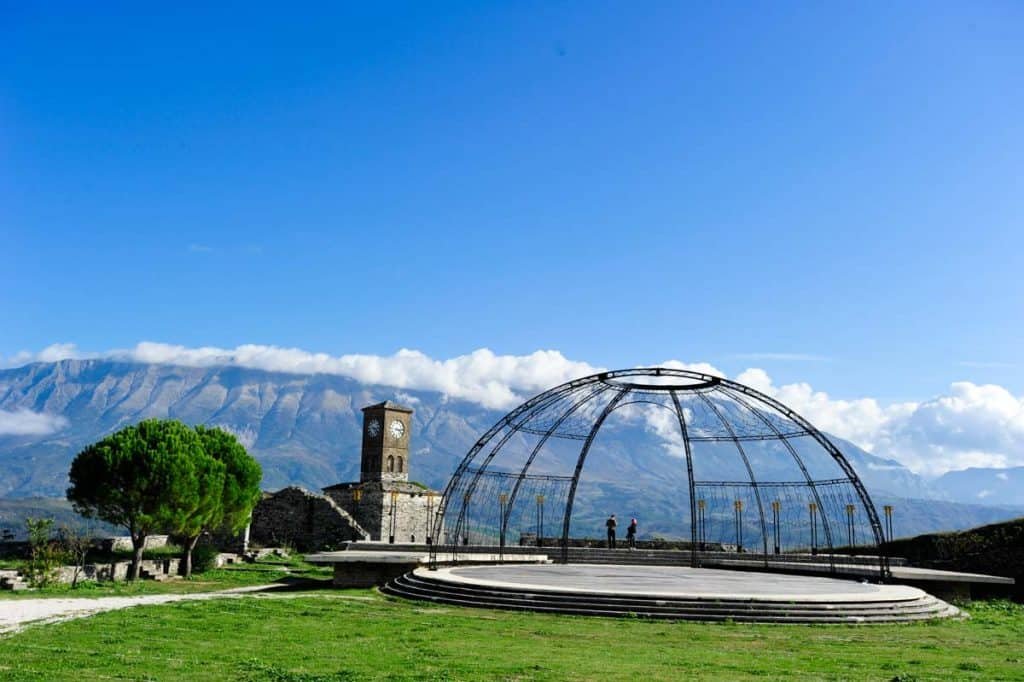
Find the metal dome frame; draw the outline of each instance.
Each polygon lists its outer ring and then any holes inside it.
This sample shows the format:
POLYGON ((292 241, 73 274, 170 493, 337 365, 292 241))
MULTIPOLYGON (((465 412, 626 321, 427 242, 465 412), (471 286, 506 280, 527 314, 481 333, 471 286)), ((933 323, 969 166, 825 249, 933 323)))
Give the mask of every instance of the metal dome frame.
MULTIPOLYGON (((839 483, 851 485, 865 514, 877 552, 880 578, 890 577, 888 558, 884 550, 885 537, 879 516, 863 483, 837 446, 806 419, 776 399, 739 382, 696 371, 661 367, 643 367, 603 372, 575 379, 540 393, 506 414, 479 438, 459 464, 447 484, 436 512, 434 527, 447 529, 452 540, 432 543, 429 563, 436 565, 438 551, 449 551, 455 561, 469 506, 480 478, 513 436, 522 431, 542 436, 516 478, 509 500, 502 502, 500 535, 502 548, 510 514, 525 478, 538 455, 563 423, 585 404, 608 391, 617 391, 593 420, 585 436, 564 436, 583 441, 571 478, 563 477, 569 486, 561 521, 560 562, 568 563, 570 528, 577 489, 591 446, 608 417, 618 408, 630 404, 647 402, 664 407, 668 405, 643 399, 645 394, 663 394, 671 400, 685 452, 690 516, 690 566, 701 566, 702 530, 698 528, 697 486, 741 484, 723 481, 695 480, 691 440, 732 442, 749 476, 749 483, 757 508, 764 564, 768 566, 768 524, 760 488, 774 483, 757 480, 742 442, 753 440, 780 441, 799 468, 811 496, 822 511, 822 528, 827 546, 830 571, 836 574, 835 545, 818 486, 839 483), (814 480, 789 438, 811 436, 843 472, 843 478, 814 480), (722 436, 693 438, 679 395, 694 395, 724 427, 722 436), (706 394, 719 392, 757 418, 765 431, 760 435, 741 435, 706 394), (589 386, 595 389, 569 403, 550 427, 542 431, 527 428, 530 417, 589 386), (782 432, 765 406, 799 427, 800 432, 782 432), (502 434, 475 470, 471 466, 498 435, 502 434), (674 383, 641 383, 643 377, 682 380, 674 383), (459 510, 450 527, 445 525, 446 514, 459 510), (452 496, 462 490, 461 505, 452 496), (639 399, 625 400, 636 393, 639 399)), ((813 503, 811 524, 815 524, 813 503)))

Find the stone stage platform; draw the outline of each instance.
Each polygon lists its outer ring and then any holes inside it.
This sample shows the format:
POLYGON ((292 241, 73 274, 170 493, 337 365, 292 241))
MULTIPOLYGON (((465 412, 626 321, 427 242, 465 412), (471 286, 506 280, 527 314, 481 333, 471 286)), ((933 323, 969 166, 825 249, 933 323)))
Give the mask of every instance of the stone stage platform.
POLYGON ((431 570, 421 566, 388 582, 382 590, 393 595, 454 605, 586 615, 629 616, 672 619, 823 623, 897 622, 959 616, 959 610, 919 589, 903 585, 882 585, 850 580, 743 571, 664 566, 610 565, 540 565, 455 566, 431 570))
MULTIPOLYGON (((345 550, 306 555, 305 558, 309 563, 333 566, 333 578, 332 582, 335 587, 371 587, 383 585, 386 581, 430 563, 429 552, 417 551, 366 551, 345 550)), ((549 561, 547 555, 537 555, 523 554, 510 557, 503 557, 497 553, 474 555, 471 560, 475 563, 497 564, 502 561, 517 563, 545 563, 549 561)), ((455 563, 455 557, 441 552, 436 558, 437 562, 443 564, 455 563)))

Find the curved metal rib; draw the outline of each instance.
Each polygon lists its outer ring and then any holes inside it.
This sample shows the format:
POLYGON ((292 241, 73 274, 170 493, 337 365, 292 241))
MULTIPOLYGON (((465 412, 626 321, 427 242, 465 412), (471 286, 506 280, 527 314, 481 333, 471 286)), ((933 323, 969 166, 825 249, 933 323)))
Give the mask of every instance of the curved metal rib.
POLYGON ((829 439, 799 414, 773 398, 735 382, 727 382, 730 388, 755 398, 771 406, 802 427, 830 454, 850 480, 859 496, 869 518, 878 551, 880 575, 883 580, 891 577, 888 558, 885 552, 884 541, 881 524, 874 506, 862 482, 845 457, 829 439))
POLYGON ((689 490, 689 494, 691 529, 691 567, 697 568, 698 564, 697 545, 697 528, 695 486, 691 448, 683 410, 676 393, 673 389, 670 393, 675 409, 685 450, 689 490))
MULTIPOLYGON (((472 498, 480 479, 490 463, 502 448, 517 432, 523 421, 529 418, 528 413, 518 425, 513 419, 506 424, 508 430, 491 450, 479 468, 474 472, 473 477, 462 496, 462 503, 455 527, 455 548, 458 548, 458 539, 462 534, 469 504, 472 498)), ((531 407, 526 413, 545 408, 557 402, 580 387, 574 387, 549 396, 543 401, 531 407)), ((453 549, 453 554, 458 550, 453 549)))
MULTIPOLYGON (((800 456, 789 442, 773 424, 756 408, 739 395, 727 389, 723 389, 724 392, 752 412, 775 434, 788 450, 800 469, 807 483, 811 490, 818 508, 824 511, 825 509, 815 484, 800 456)), ((830 572, 835 573, 835 563, 831 530, 826 514, 822 513, 823 526, 830 551, 829 554, 830 572)))
POLYGON ((547 431, 531 452, 522 469, 517 479, 510 496, 507 510, 502 523, 501 534, 505 534, 507 530, 507 525, 523 482, 529 469, 536 457, 549 439, 566 420, 586 403, 609 390, 607 386, 601 386, 572 405, 547 431))
MULTIPOLYGON (((449 480, 443 493, 435 515, 435 533, 444 531, 444 520, 451 494, 457 487, 469 465, 494 436, 524 413, 550 397, 563 394, 598 380, 594 377, 585 377, 558 386, 535 396, 507 414, 480 437, 461 462, 449 480)), ((429 565, 430 569, 436 569, 437 549, 441 543, 434 542, 431 546, 429 565)), ((458 546, 458 536, 456 532, 454 544, 449 548, 452 552, 452 558, 455 559, 455 551, 458 546)))
POLYGON ((563 521, 562 544, 562 563, 568 563, 568 546, 571 515, 579 479, 585 460, 596 435, 608 416, 625 396, 631 391, 627 388, 620 391, 605 407, 591 429, 583 446, 574 471, 565 509, 563 521))
MULTIPOLYGON (((451 502, 451 495, 467 482, 463 478, 474 460, 504 428, 512 427, 513 433, 523 425, 516 421, 530 410, 568 395, 577 389, 599 381, 623 390, 609 404, 588 435, 573 475, 563 523, 563 559, 567 557, 568 531, 576 491, 583 464, 595 436, 610 412, 616 409, 635 384, 643 392, 672 393, 677 390, 689 390, 708 404, 729 433, 729 439, 733 442, 744 461, 758 503, 764 549, 767 557, 767 531, 760 492, 740 439, 725 418, 703 393, 721 390, 741 404, 746 404, 735 394, 741 394, 777 411, 800 426, 820 444, 838 464, 857 493, 867 514, 878 550, 881 575, 884 579, 890 574, 884 548, 884 534, 876 510, 863 484, 845 457, 828 438, 795 412, 772 398, 741 384, 715 376, 693 371, 651 367, 603 372, 567 382, 535 396, 511 412, 489 429, 467 453, 448 482, 435 514, 435 534, 440 535, 444 527, 444 518, 451 502), (631 377, 680 377, 696 383, 657 384, 649 385, 627 381, 631 377), (620 377, 627 380, 616 382, 620 377)), ((436 566, 436 551, 441 543, 435 542, 431 547, 431 567, 436 566)), ((784 436, 775 429, 772 438, 780 438, 791 452, 795 451, 784 436)), ((460 533, 466 510, 464 502, 456 528, 460 533)), ((493 447, 487 462, 501 450, 502 442, 493 447)), ((695 503, 695 482, 691 477, 691 505, 695 503)), ((745 405, 764 421, 765 415, 750 405, 745 405)), ((503 530, 510 518, 506 512, 502 521, 503 530)), ((677 419, 683 414, 676 399, 677 419)), ((691 440, 687 432, 683 443, 688 446, 691 440)), ((825 521, 826 538, 832 534, 825 521)), ((681 428, 686 428, 686 419, 682 418, 681 428)), ((802 461, 796 452, 795 459, 802 466, 802 461)), ((692 453, 687 465, 692 466, 692 453)), ((695 529, 691 525, 691 538, 695 529)))
POLYGON ((721 422, 729 434, 735 445, 747 470, 758 507, 760 523, 762 534, 764 562, 766 567, 768 562, 767 541, 767 526, 762 502, 758 485, 748 458, 732 427, 711 400, 702 393, 698 393, 699 398, 704 401, 721 422))

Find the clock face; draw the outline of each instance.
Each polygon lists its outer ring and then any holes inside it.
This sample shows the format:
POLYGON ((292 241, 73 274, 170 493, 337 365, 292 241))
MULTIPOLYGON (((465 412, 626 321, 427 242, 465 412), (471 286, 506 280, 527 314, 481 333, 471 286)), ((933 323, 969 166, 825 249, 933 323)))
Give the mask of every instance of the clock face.
POLYGON ((392 437, 397 440, 402 438, 405 432, 405 428, 404 424, 400 421, 396 419, 392 421, 389 426, 389 431, 392 437))
POLYGON ((375 438, 379 436, 381 432, 381 423, 378 419, 373 419, 368 422, 366 429, 367 434, 372 438, 375 438))

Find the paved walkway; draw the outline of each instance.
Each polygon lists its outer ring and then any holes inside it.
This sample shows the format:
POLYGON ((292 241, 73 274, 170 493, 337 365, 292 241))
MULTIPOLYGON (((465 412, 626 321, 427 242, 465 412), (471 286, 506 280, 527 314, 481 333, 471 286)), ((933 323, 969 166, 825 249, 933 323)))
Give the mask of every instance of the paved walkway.
POLYGON ((25 624, 39 622, 56 622, 89 616, 97 613, 143 605, 161 604, 182 601, 189 601, 237 597, 256 592, 264 592, 275 588, 279 589, 281 585, 259 585, 205 593, 148 595, 117 597, 77 598, 43 598, 31 599, 17 598, 0 600, 0 635, 19 630, 25 624))

